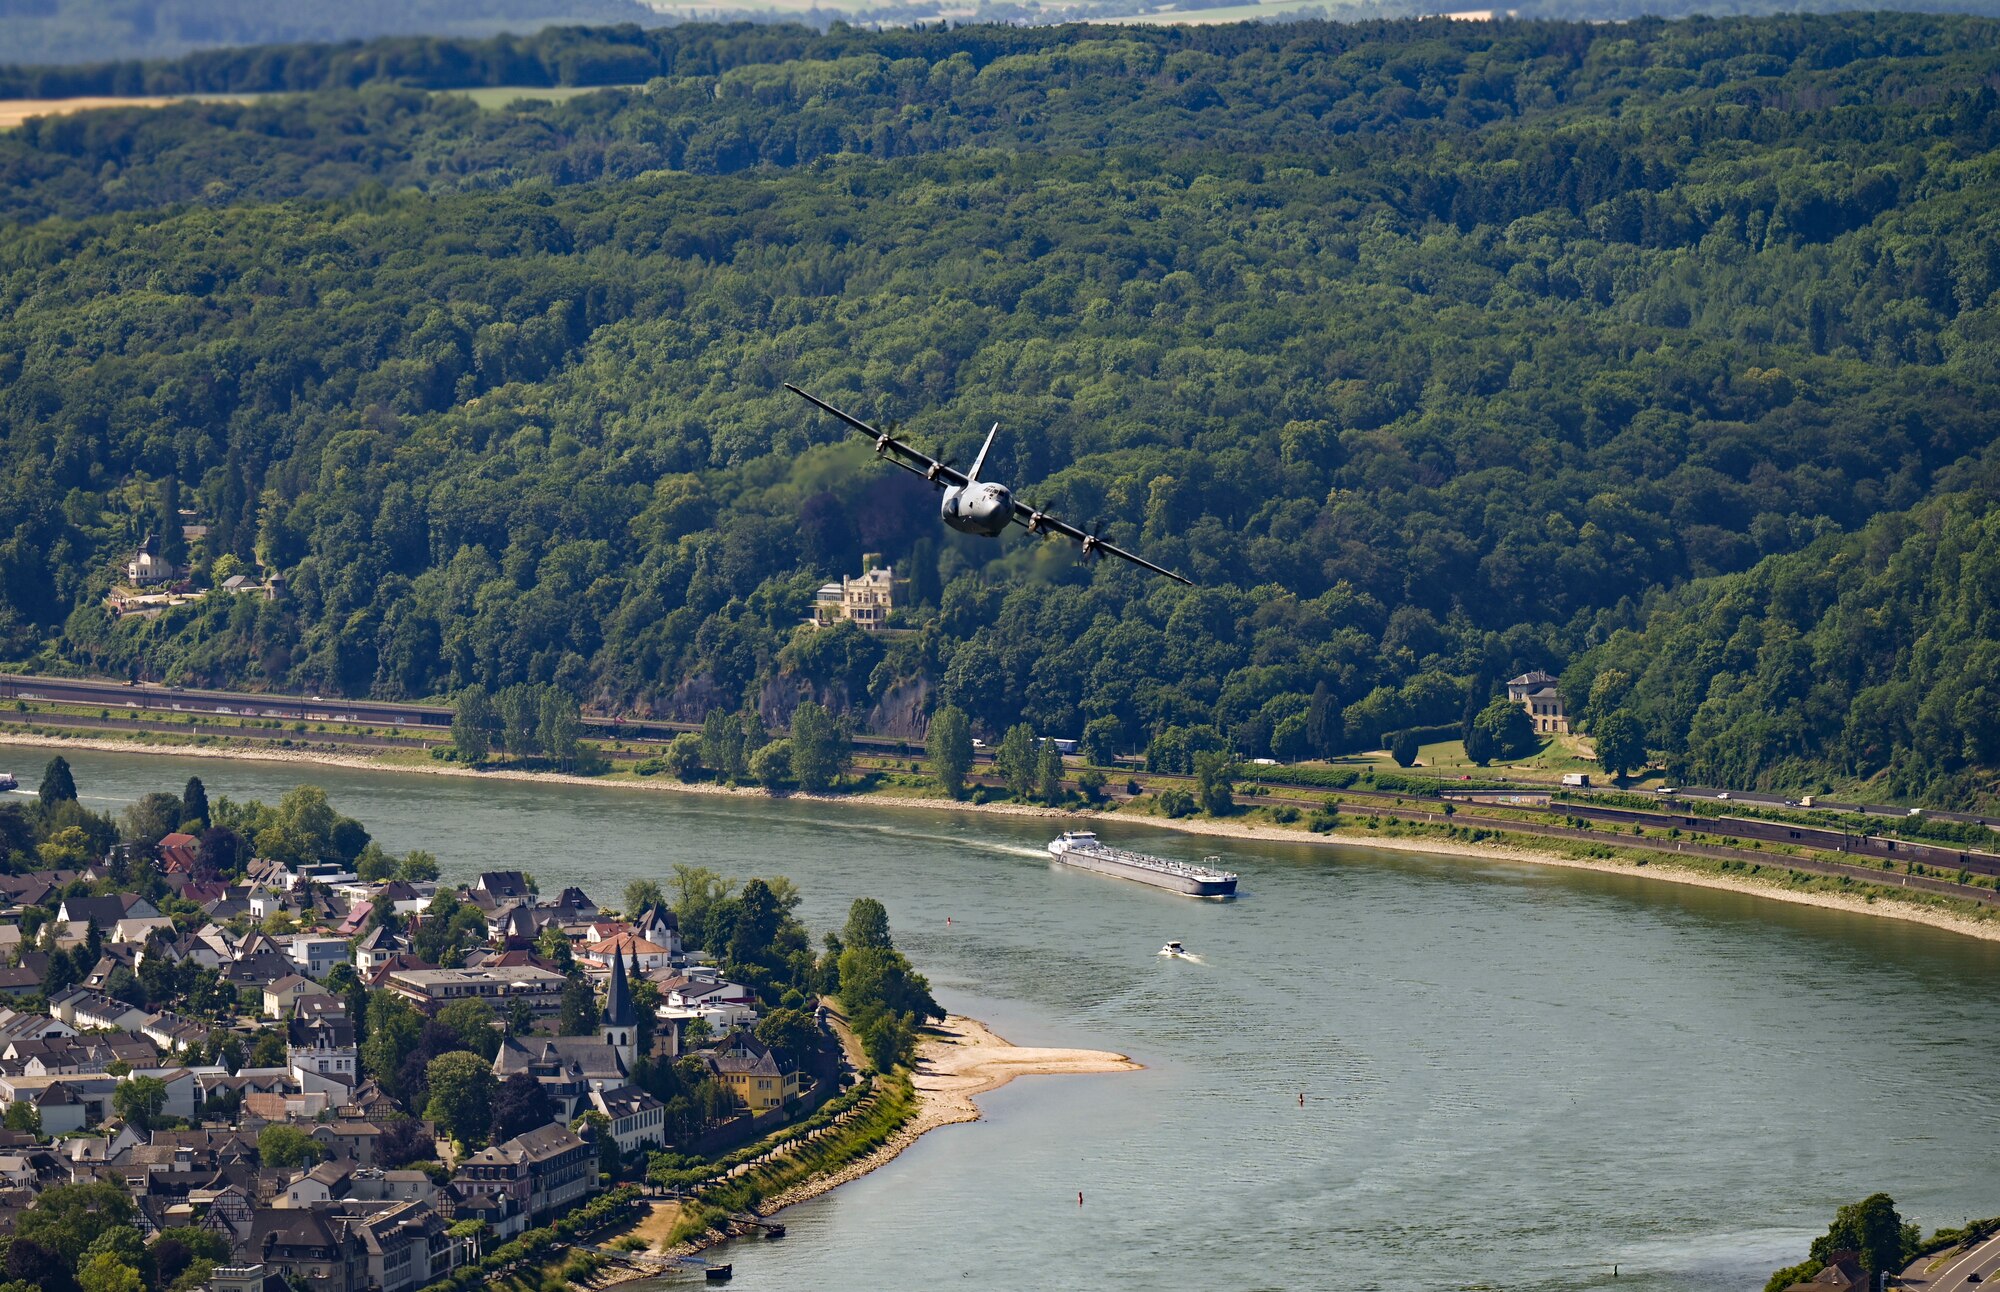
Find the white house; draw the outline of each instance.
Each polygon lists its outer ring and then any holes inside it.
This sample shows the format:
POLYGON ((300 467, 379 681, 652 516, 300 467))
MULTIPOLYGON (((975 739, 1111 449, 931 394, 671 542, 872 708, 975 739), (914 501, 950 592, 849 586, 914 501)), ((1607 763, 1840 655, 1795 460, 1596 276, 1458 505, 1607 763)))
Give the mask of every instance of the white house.
POLYGON ((630 1155, 644 1147, 658 1148, 664 1142, 664 1106, 648 1092, 626 1084, 609 1090, 593 1088, 589 1096, 590 1105, 610 1119, 613 1137, 623 1155, 630 1155))
POLYGON ((126 564, 127 582, 138 587, 146 587, 171 582, 178 574, 176 567, 161 554, 158 540, 152 533, 148 533, 126 564))
POLYGON ((344 939, 318 934, 299 934, 292 937, 289 948, 290 957, 306 976, 321 980, 335 965, 347 962, 349 958, 348 944, 344 939))
POLYGON ((165 1116, 194 1120, 199 1095, 198 1084, 193 1073, 185 1067, 135 1069, 119 1079, 121 1083, 139 1077, 152 1077, 161 1081, 166 1085, 167 1097, 161 1111, 165 1116))
POLYGON ((666 946, 658 944, 629 932, 621 932, 587 946, 579 953, 580 958, 608 967, 615 957, 630 966, 636 958, 641 973, 651 973, 668 968, 672 962, 672 949, 666 946))
POLYGON ((110 939, 113 943, 143 943, 155 932, 163 932, 171 938, 175 932, 174 925, 170 919, 163 917, 128 917, 120 920, 113 926, 110 939))
POLYGON ((287 1017, 294 1011, 299 997, 306 995, 329 995, 326 989, 319 984, 298 974, 291 974, 265 985, 263 989, 263 1010, 265 1017, 275 1019, 287 1017))

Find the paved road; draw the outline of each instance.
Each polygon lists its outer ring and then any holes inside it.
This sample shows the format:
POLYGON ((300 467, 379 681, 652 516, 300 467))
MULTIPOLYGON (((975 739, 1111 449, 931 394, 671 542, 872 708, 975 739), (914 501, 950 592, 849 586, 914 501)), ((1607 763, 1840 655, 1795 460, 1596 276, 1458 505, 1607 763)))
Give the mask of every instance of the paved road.
POLYGON ((1921 1289, 1925 1292, 1978 1292, 2000 1275, 2000 1232, 1980 1244, 1951 1258, 1933 1274, 1925 1275, 1925 1269, 1939 1258, 1933 1256, 1917 1261, 1904 1271, 1894 1285, 1905 1289, 1921 1289))

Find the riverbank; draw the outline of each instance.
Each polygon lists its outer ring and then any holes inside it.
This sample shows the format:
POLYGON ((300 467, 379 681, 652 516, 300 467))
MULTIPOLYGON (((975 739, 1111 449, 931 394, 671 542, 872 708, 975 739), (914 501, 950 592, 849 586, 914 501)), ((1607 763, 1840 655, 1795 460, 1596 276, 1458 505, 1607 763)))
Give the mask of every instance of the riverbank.
MULTIPOLYGON (((951 1014, 940 1025, 926 1028, 919 1038, 916 1062, 905 1091, 914 1101, 880 1143, 850 1160, 792 1182, 769 1195, 743 1201, 730 1199, 718 1216, 750 1212, 767 1217, 883 1168, 924 1135, 945 1126, 978 1121, 982 1114, 973 1099, 1023 1076, 1097 1074, 1140 1070, 1142 1066, 1123 1054, 1088 1049, 1016 1046, 974 1019, 951 1014)), ((709 1228, 695 1238, 672 1242, 688 1210, 681 1202, 659 1202, 625 1233, 649 1240, 644 1255, 690 1257, 742 1235, 709 1228)), ((590 1284, 599 1287, 654 1277, 657 1270, 631 1265, 606 1267, 590 1284)), ((708 1199, 700 1206, 714 1211, 708 1199)))
MULTIPOLYGON (((1128 821, 1187 834, 1303 845, 1362 847, 1489 862, 1545 866, 1610 873, 1643 880, 1730 891, 1767 899, 1913 923, 1985 941, 2000 941, 2000 919, 1982 919, 1903 898, 1885 883, 1875 895, 1801 890, 1787 886, 1777 874, 1786 864, 1782 856, 1771 857, 1772 879, 1719 872, 1677 862, 1671 853, 1647 853, 1644 859, 1584 857, 1516 842, 1468 841, 1439 836, 1397 837, 1346 826, 1326 835, 1244 821, 1128 815, 1113 811, 1053 808, 1011 803, 973 803, 903 794, 880 792, 856 795, 786 795, 800 801, 1077 820, 1128 821)), ((235 759, 478 779, 550 783, 683 794, 770 797, 762 788, 681 782, 665 776, 630 780, 505 769, 477 770, 450 763, 391 763, 377 757, 324 750, 247 748, 231 745, 168 745, 143 741, 0 732, 0 744, 186 757, 235 759)))
POLYGON ((885 1144, 838 1171, 802 1182, 767 1200, 765 1214, 808 1200, 886 1165, 923 1135, 945 1126, 979 1121, 981 1114, 974 1097, 1002 1087, 1021 1076, 1095 1074, 1141 1070, 1142 1065, 1119 1053, 1082 1049, 1015 1046, 975 1019, 950 1014, 942 1024, 924 1030, 917 1048, 917 1064, 910 1080, 918 1096, 917 1111, 885 1144))

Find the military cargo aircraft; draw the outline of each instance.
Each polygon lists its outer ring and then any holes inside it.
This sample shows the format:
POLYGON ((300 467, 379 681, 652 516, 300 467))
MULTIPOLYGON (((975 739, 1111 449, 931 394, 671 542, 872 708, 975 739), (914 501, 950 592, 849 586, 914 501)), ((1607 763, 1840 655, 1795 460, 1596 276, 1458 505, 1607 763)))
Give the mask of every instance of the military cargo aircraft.
POLYGON ((1193 581, 1020 501, 1001 483, 978 479, 999 428, 996 422, 969 471, 962 472, 787 382, 785 388, 874 440, 876 455, 922 477, 943 492, 939 516, 950 527, 969 534, 995 538, 1017 523, 1036 536, 1059 534, 1079 542, 1086 560, 1108 554, 1187 585, 1193 581))

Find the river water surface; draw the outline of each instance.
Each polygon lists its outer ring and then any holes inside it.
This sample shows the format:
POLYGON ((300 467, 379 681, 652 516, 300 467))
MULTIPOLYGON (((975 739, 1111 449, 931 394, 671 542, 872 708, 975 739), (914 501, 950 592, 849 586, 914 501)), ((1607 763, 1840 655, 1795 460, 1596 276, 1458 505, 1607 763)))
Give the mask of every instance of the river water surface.
MULTIPOLYGON (((1625 877, 1333 847, 1208 840, 1107 823, 1112 841, 1191 861, 1217 848, 1243 881, 1232 904, 1201 903, 1114 879, 1053 869, 1039 851, 1053 830, 1032 819, 461 779, 264 763, 69 752, 83 799, 106 809, 201 774, 211 795, 272 800, 301 779, 319 783, 390 850, 430 849, 454 881, 491 867, 531 870, 545 891, 572 882, 611 904, 632 877, 663 878, 676 861, 797 881, 815 937, 864 894, 887 904, 897 938, 945 1003, 1020 1043, 1114 1048, 1147 1064, 1143 1073, 1020 1080, 982 1099, 984 1122, 934 1132, 882 1171, 786 1213, 789 1238, 731 1246, 738 1288, 1001 1289, 1749 1289, 1802 1252, 1839 1204, 1884 1189, 1927 1228, 2000 1211, 2000 947, 1912 925, 1625 877), (1199 964, 1158 958, 1165 939, 1183 939, 1199 964)), ((44 751, 0 750, 32 784, 44 751)))

